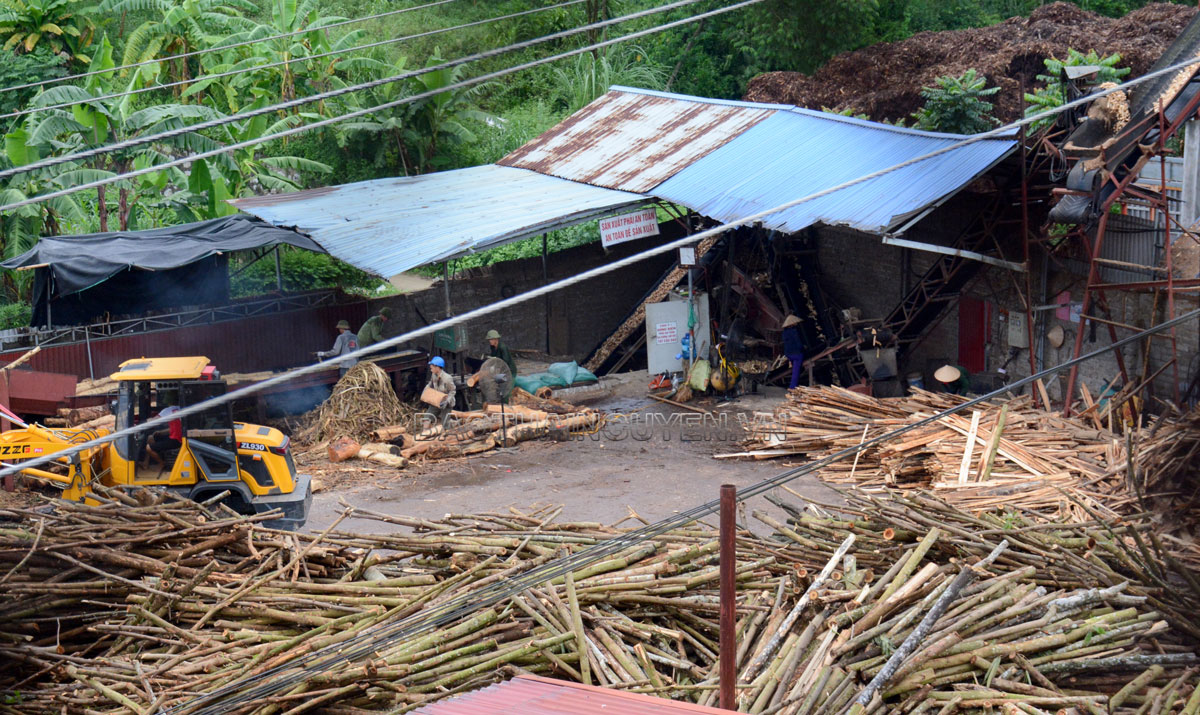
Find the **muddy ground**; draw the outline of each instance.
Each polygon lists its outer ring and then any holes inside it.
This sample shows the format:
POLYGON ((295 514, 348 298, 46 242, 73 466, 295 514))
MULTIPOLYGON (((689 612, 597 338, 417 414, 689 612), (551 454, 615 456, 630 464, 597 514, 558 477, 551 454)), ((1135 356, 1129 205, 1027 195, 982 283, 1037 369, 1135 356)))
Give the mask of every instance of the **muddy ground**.
MULTIPOLYGON (((313 474, 318 486, 307 528, 315 532, 324 529, 343 511, 342 503, 386 514, 429 517, 552 503, 565 506, 560 519, 614 523, 630 517, 630 508, 647 521, 654 521, 718 497, 720 484, 749 485, 786 470, 789 464, 779 461, 715 460, 713 453, 736 451, 744 433, 743 420, 754 419, 754 412, 769 413, 784 396, 781 388, 767 388, 764 394, 747 394, 723 405, 714 401, 693 403, 714 411, 709 418, 646 398, 648 377, 644 371, 605 378, 614 384, 610 395, 588 404, 615 416, 599 434, 564 442, 533 441, 467 458, 411 465, 403 470, 364 467, 362 461, 334 466, 321 452, 297 453, 298 468, 313 474)), ((838 495, 811 476, 793 481, 790 488, 820 501, 838 502, 838 495)), ((382 531, 389 525, 373 520, 349 518, 338 529, 382 531)), ((747 505, 753 510, 767 504, 760 496, 747 505)))

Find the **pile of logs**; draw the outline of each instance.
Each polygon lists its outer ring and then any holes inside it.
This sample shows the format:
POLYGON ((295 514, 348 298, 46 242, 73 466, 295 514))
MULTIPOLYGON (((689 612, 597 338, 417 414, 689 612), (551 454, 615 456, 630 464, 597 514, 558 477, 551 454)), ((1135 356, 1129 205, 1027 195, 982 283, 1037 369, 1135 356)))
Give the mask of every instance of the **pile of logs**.
POLYGON ((509 405, 487 405, 480 411, 452 411, 453 421, 447 424, 422 425, 418 419, 404 424, 381 426, 371 430, 368 441, 361 443, 349 437, 342 437, 329 442, 326 449, 330 461, 337 462, 358 458, 400 468, 417 459, 433 460, 467 456, 540 438, 566 438, 571 434, 597 429, 602 423, 603 415, 591 408, 579 407, 551 398, 537 397, 517 388, 509 405))
MULTIPOLYGON (((1005 402, 986 403, 861 451, 857 458, 842 460, 818 472, 825 482, 853 484, 874 493, 891 488, 925 488, 962 507, 976 511, 1017 506, 1051 516, 1084 521, 1090 518, 1079 501, 1110 519, 1127 512, 1133 500, 1124 478, 1127 456, 1124 440, 1086 422, 1033 408, 1029 397, 1018 397, 1005 402)), ((720 458, 755 458, 804 457, 814 460, 861 443, 961 403, 964 398, 919 390, 905 398, 873 398, 835 386, 794 389, 768 419, 755 422, 741 452, 716 456, 720 458)))
MULTIPOLYGON (((255 518, 142 492, 122 493, 102 488, 99 508, 60 502, 54 510, 0 510, 0 683, 7 712, 162 712, 322 649, 371 651, 368 660, 333 658, 267 697, 219 703, 229 713, 402 712, 524 671, 709 704, 717 699, 718 540, 711 529, 693 522, 492 604, 463 613, 440 628, 405 641, 375 637, 398 622, 622 533, 599 523, 558 521, 561 508, 447 516, 430 521, 350 510, 345 514, 409 528, 406 533, 358 534, 338 530, 341 518, 318 535, 265 530, 255 518)), ((1012 513, 974 516, 928 497, 851 496, 846 507, 798 506, 774 498, 779 517, 754 512, 775 534, 764 539, 743 528, 737 538, 739 711, 759 713, 841 713, 849 710, 902 712, 998 709, 1002 712, 1192 713, 1200 706, 1197 613, 1200 591, 1194 575, 1183 575, 1141 522, 1032 523, 1012 513)))

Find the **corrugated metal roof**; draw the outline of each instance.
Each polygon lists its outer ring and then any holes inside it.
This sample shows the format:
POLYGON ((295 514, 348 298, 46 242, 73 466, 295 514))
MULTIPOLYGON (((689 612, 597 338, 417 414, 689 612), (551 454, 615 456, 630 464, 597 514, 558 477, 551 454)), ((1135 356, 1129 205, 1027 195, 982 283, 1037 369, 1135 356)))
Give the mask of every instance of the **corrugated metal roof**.
MULTIPOLYGON (((723 221, 741 218, 951 145, 965 137, 912 130, 808 110, 794 108, 777 112, 701 159, 685 167, 648 193, 683 205, 712 218, 723 221)), ((1002 138, 983 140, 775 214, 763 221, 765 227, 793 232, 817 223, 849 226, 863 231, 881 233, 896 227, 913 214, 952 195, 1016 148, 1015 140, 1002 138)))
POLYGON ((684 702, 533 676, 522 675, 511 680, 425 706, 415 711, 416 715, 661 715, 685 713, 692 715, 722 715, 728 711, 684 702))
POLYGON ((411 177, 391 178, 232 201, 234 206, 276 225, 294 227, 307 234, 331 254, 359 268, 387 278, 418 266, 448 259, 600 216, 646 201, 646 196, 573 182, 518 168, 487 165, 411 177))
POLYGON ((710 100, 627 88, 613 88, 609 92, 498 162, 502 165, 530 169, 541 173, 608 188, 644 193, 772 115, 778 107, 771 105, 710 100))

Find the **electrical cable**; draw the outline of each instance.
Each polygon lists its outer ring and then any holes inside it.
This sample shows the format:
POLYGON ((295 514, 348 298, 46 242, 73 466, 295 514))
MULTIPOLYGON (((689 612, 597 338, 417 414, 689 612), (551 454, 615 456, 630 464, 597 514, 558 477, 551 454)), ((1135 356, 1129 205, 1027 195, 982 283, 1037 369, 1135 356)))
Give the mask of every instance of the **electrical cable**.
MULTIPOLYGON (((952 145, 754 214, 663 245, 492 304, 386 340, 352 354, 357 357, 381 351, 435 331, 493 313, 639 261, 704 239, 737 226, 750 224, 787 208, 807 202, 961 147, 1070 109, 1068 104, 980 135, 966 138, 952 145)), ((309 373, 329 368, 346 357, 340 357, 301 368, 184 409, 167 417, 158 417, 141 424, 75 446, 62 452, 23 462, 21 468, 9 467, 0 470, 1 477, 139 432, 157 428, 172 420, 209 409, 309 373)), ((691 520, 712 512, 714 501, 664 521, 635 531, 547 565, 508 582, 514 587, 543 582, 547 567, 573 568, 586 556, 590 563, 646 538, 674 527, 683 519, 691 520)), ((344 646, 322 650, 248 679, 250 683, 273 678, 269 684, 243 693, 243 698, 255 698, 264 690, 280 689, 295 681, 285 677, 274 677, 283 671, 315 662, 316 658, 328 656, 343 660, 368 654, 378 648, 382 640, 374 639, 348 651, 344 646)), ((1165 322, 1148 330, 1014 383, 995 393, 963 403, 946 414, 965 409, 985 399, 1013 390, 1041 377, 1063 370, 1151 334, 1200 316, 1198 310, 1165 322)), ((453 602, 461 609, 478 607, 486 601, 477 598, 495 589, 487 587, 421 614, 423 619, 409 618, 387 629, 379 638, 403 638, 433 627, 436 619, 451 619, 455 612, 441 613, 453 602)), ((824 459, 751 486, 739 492, 740 500, 756 495, 867 447, 928 423, 922 421, 855 446, 824 459)), ((239 684, 232 684, 181 707, 209 702, 233 691, 239 684)), ((226 702, 201 712, 221 713, 230 703, 226 702)), ((505 597, 492 594, 493 603, 505 597)))
MULTIPOLYGON (((459 324, 503 310, 636 263, 651 257, 673 251, 740 226, 753 224, 781 211, 803 204, 998 135, 1007 135, 1024 125, 1054 116, 1078 105, 1069 103, 1022 119, 983 133, 965 137, 957 142, 927 153, 755 213, 605 264, 463 313, 359 349, 355 352, 291 370, 178 411, 167 417, 157 417, 145 422, 78 445, 53 455, 44 455, 21 463, 28 467, 40 466, 56 459, 113 441, 123 436, 164 426, 170 421, 202 412, 214 406, 234 401, 305 375, 338 366, 346 357, 361 358, 459 324)), ((0 478, 19 471, 12 468, 0 468, 0 478)), ((1138 80, 1130 80, 1126 86, 1153 78, 1152 74, 1138 80)), ((1097 95, 1090 95, 1075 102, 1091 101, 1097 95)), ((625 39, 617 38, 599 44, 608 45, 625 39)), ((1182 64, 1199 63, 1199 59, 1182 64)), ((590 50, 585 46, 580 52, 590 50)))
MULTIPOLYGON (((676 0, 668 4, 477 53, 424 68, 319 93, 179 128, 46 159, 0 171, 0 179, 156 142, 290 109, 397 82, 414 77, 509 53, 542 44, 695 4, 706 0, 676 0)), ((457 88, 481 83, 489 79, 622 41, 655 33, 758 3, 765 0, 743 0, 736 4, 624 36, 615 41, 610 40, 471 79, 452 85, 380 105, 370 109, 360 110, 304 125, 310 129, 412 102, 457 88)), ((288 134, 281 132, 251 140, 252 144, 262 143, 288 134)), ((183 164, 196 159, 198 155, 191 155, 177 160, 183 164)), ((73 189, 80 190, 100 184, 93 182, 73 189)), ((240 145, 231 145, 218 152, 230 151, 240 145)), ((171 164, 160 164, 148 169, 165 168, 171 164)))
MULTIPOLYGON (((460 0, 439 0, 421 5, 389 11, 359 18, 355 18, 319 26, 306 28, 276 35, 219 46, 117 66, 104 72, 119 72, 131 68, 192 57, 206 54, 285 38, 316 31, 324 30, 429 8, 459 1, 460 0)), ((0 93, 49 85, 88 77, 96 72, 88 72, 1 88, 0 93)))
MULTIPOLYGON (((268 135, 181 158, 142 169, 134 170, 72 187, 42 194, 0 206, 0 212, 31 205, 124 180, 191 163, 192 161, 222 154, 318 128, 433 96, 442 92, 473 85, 542 64, 661 31, 761 2, 763 0, 744 0, 744 2, 645 30, 495 72, 417 95, 292 128, 268 135)), ((1199 63, 1200 57, 1179 63, 1128 81, 1115 87, 1097 92, 986 132, 974 135, 955 145, 947 147, 946 151, 971 143, 1000 136, 1094 100, 1199 63)), ((587 26, 583 29, 629 19, 631 15, 587 26)), ((199 124, 169 133, 173 136, 196 130, 199 124)), ((875 177, 875 174, 852 181, 849 185, 875 177)), ((943 151, 928 155, 924 158, 940 155, 943 151)), ((426 73, 439 68, 425 68, 426 73)), ((0 178, 6 176, 6 172, 0 172, 0 178)))
MULTIPOLYGON (((212 74, 204 74, 191 78, 93 97, 85 99, 23 109, 0 115, 0 120, 31 115, 43 112, 128 96, 186 85, 194 85, 207 80, 213 80, 288 65, 297 65, 331 56, 384 46, 520 17, 579 4, 587 0, 568 0, 556 4, 471 22, 451 27, 426 31, 414 34, 301 57, 212 74)), ((98 74, 110 72, 106 70, 98 74)))
MULTIPOLYGON (((238 704, 271 695, 335 664, 364 658, 402 640, 414 637, 520 594, 530 588, 553 580, 718 511, 721 501, 713 500, 672 516, 531 569, 519 575, 455 597, 427 610, 371 632, 365 632, 346 643, 328 646, 247 679, 233 683, 167 711, 177 712, 207 703, 215 703, 197 711, 197 715, 215 715, 238 704), (265 681, 263 685, 246 689, 245 685, 265 681), (238 696, 223 700, 222 696, 234 693, 238 696)), ((1200 319, 1200 308, 1088 353, 947 409, 841 450, 813 462, 792 469, 738 490, 736 499, 740 502, 764 493, 877 445, 883 443, 1070 368, 1192 319, 1200 319)))

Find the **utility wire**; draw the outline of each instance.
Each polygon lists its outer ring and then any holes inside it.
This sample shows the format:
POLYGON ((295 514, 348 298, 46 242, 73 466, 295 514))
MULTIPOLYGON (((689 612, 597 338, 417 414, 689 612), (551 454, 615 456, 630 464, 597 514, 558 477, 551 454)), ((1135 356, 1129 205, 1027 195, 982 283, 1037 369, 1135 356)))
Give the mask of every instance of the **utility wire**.
MULTIPOLYGON (((194 85, 202 81, 218 79, 288 65, 295 65, 332 56, 389 45, 511 19, 579 4, 587 0, 567 0, 557 4, 471 22, 451 27, 432 30, 401 37, 378 41, 301 57, 212 74, 205 74, 191 78, 83 99, 44 106, 27 108, 0 115, 0 120, 31 115, 42 112, 97 102, 185 85, 194 85)), ((104 74, 112 70, 105 70, 94 74, 104 74)))
MULTIPOLYGON (((102 72, 119 72, 126 69, 191 57, 275 40, 372 20, 433 7, 459 1, 460 0, 439 0, 425 4, 381 13, 360 18, 355 18, 319 26, 306 28, 276 35, 219 46, 118 66, 102 72)), ((0 93, 54 84, 83 78, 98 73, 94 71, 1 88, 0 93)))
MULTIPOLYGON (((496 312, 640 261, 710 237, 734 227, 756 222, 770 215, 959 148, 1057 114, 1103 95, 1096 95, 1069 103, 983 134, 968 137, 952 145, 748 216, 506 299, 378 343, 351 354, 360 357, 390 348, 424 335, 496 312)), ((495 584, 383 629, 354 648, 343 646, 327 648, 249 679, 241 685, 271 678, 271 682, 242 694, 244 699, 253 699, 265 691, 274 692, 304 677, 318 658, 334 658, 333 662, 366 656, 388 641, 406 638, 486 603, 485 596, 493 604, 507 597, 494 591, 502 586, 495 584), (283 671, 310 664, 309 670, 288 676, 283 671), (452 603, 457 610, 446 610, 452 603)), ((285 373, 184 409, 168 417, 157 417, 139 425, 0 470, 0 477, 72 455, 119 438, 164 426, 168 421, 195 414, 336 364, 341 357, 285 373)), ((712 512, 718 502, 710 502, 676 516, 603 543, 509 581, 513 588, 543 582, 550 567, 559 570, 593 562, 645 539, 712 512)), ((995 393, 965 403, 943 414, 950 414, 1075 365, 1154 333, 1200 316, 1199 309, 1083 356, 1019 381, 995 393)), ((850 454, 928 423, 922 421, 848 449, 824 459, 740 490, 738 499, 745 499, 820 468, 850 454)), ((234 691, 238 686, 233 684, 182 706, 203 705, 234 691)), ((200 711, 208 713, 220 713, 231 703, 227 702, 200 711)), ((1130 86, 1160 74, 1156 73, 1124 84, 1130 86)))
MULTIPOLYGON (((340 356, 289 371, 180 410, 167 417, 159 417, 73 446, 52 455, 45 455, 21 462, 20 466, 0 466, 0 477, 18 473, 24 468, 40 466, 125 436, 165 426, 170 421, 205 411, 215 406, 238 400, 302 376, 335 367, 346 357, 362 358, 453 326, 504 310, 661 254, 668 253, 737 227, 753 224, 777 213, 956 150, 962 147, 1002 135, 1010 135, 1020 127, 1047 119, 1086 103, 1097 97, 1084 97, 983 133, 966 137, 950 145, 755 213, 605 264, 525 292, 387 339, 344 356, 340 356)), ((1117 91, 1154 78, 1159 72, 1130 80, 1110 91, 1117 91)), ((856 121, 829 115, 833 121, 856 121)), ((620 41, 619 37, 599 44, 605 45, 620 41)), ((1200 58, 1180 65, 1200 63, 1200 58)))
MULTIPOLYGON (((56 157, 0 171, 0 179, 139 146, 286 110, 393 83, 428 73, 452 68, 471 62, 489 58, 687 6, 707 0, 677 0, 672 3, 489 50, 416 70, 299 98, 244 112, 175 129, 56 157)), ((406 104, 460 87, 469 86, 517 71, 627 40, 655 33, 758 3, 764 0, 744 0, 736 4, 610 40, 496 72, 371 108, 341 115, 305 125, 308 130, 383 109, 406 104)), ((250 146, 295 132, 284 131, 213 151, 220 154, 242 146, 250 146)), ((166 163, 150 167, 148 172, 178 164, 166 163)), ((184 164, 202 155, 193 155, 176 161, 184 164)), ((79 190, 100 185, 93 182, 72 189, 79 190)), ((13 205, 0 207, 0 211, 13 207, 13 205)))
MULTIPOLYGON (((138 170, 134 170, 103 179, 35 196, 0 206, 1 212, 39 203, 132 178, 187 164, 195 160, 207 158, 334 124, 349 118, 354 118, 434 96, 439 93, 473 85, 542 64, 661 31, 761 2, 763 0, 746 0, 738 4, 602 42, 453 84, 441 89, 422 93, 402 99, 292 128, 268 135, 196 154, 138 170)), ((1097 91, 1089 95, 986 132, 969 137, 957 144, 911 161, 920 161, 974 142, 1001 136, 1038 121, 1051 118, 1066 110, 1087 104, 1094 100, 1200 63, 1200 57, 1182 62, 1125 82, 1115 87, 1097 91)), ((585 30, 629 19, 632 15, 599 23, 580 29, 585 30)), ((878 173, 847 182, 847 187, 883 174, 878 173)), ((189 129, 178 130, 178 134, 193 131, 197 125, 189 129)), ((796 205, 801 202, 784 204, 780 209, 796 205)), ((433 67, 423 70, 427 72, 441 68, 433 67)), ((0 171, 0 179, 8 174, 0 171)))
MULTIPOLYGON (((177 712, 207 704, 196 715, 216 715, 241 703, 257 700, 278 692, 334 665, 367 657, 402 640, 410 639, 488 607, 494 606, 537 585, 546 583, 716 512, 720 509, 720 500, 714 500, 529 570, 519 575, 455 597, 427 610, 375 630, 362 633, 345 643, 329 646, 182 704, 166 712, 177 712)), ((1200 318, 1200 308, 1118 341, 932 415, 895 429, 802 466, 778 474, 737 491, 737 501, 744 501, 866 450, 1010 392, 1190 320, 1200 318)))

